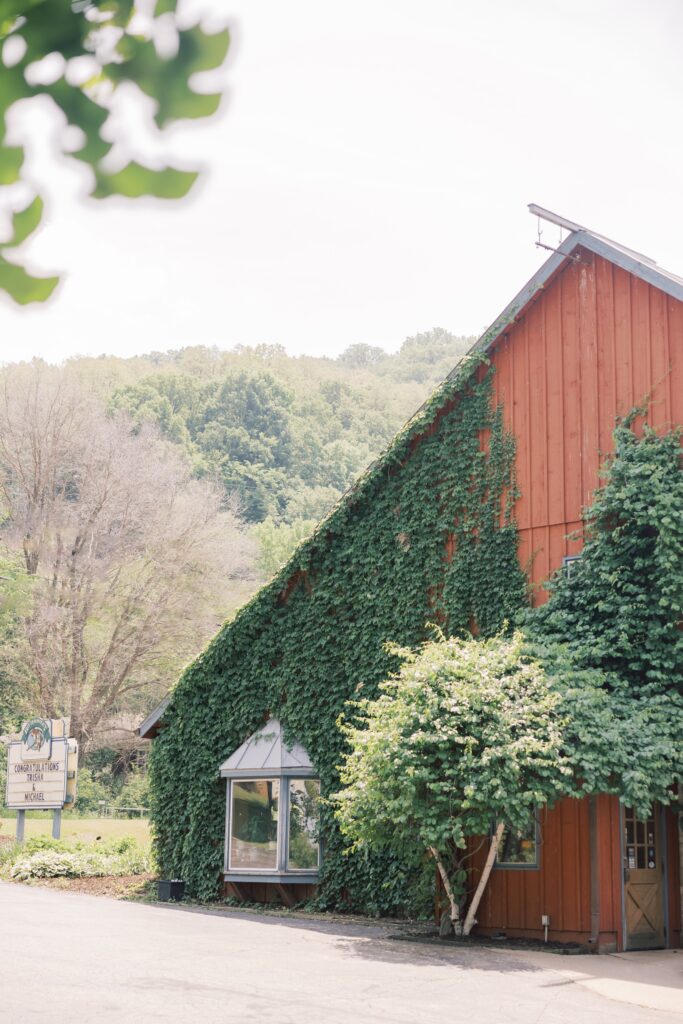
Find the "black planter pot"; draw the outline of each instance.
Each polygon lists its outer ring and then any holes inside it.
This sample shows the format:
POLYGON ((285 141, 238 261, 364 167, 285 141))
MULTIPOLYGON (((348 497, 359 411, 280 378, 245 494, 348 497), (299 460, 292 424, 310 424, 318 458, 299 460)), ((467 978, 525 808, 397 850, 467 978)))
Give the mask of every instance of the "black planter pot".
POLYGON ((172 880, 158 880, 158 899, 165 902, 172 901, 180 901, 184 898, 185 882, 177 879, 172 880))

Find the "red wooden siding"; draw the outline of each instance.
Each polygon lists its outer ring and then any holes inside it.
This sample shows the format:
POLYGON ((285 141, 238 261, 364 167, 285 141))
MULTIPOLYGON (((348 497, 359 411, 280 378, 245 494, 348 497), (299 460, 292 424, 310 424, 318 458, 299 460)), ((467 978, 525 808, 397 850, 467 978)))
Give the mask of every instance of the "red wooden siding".
MULTIPOLYGON (((564 799, 552 809, 541 812, 540 831, 541 843, 539 853, 540 864, 538 869, 494 869, 477 914, 479 928, 487 931, 504 930, 508 935, 542 937, 541 915, 549 914, 552 938, 562 941, 585 941, 590 933, 590 854, 588 808, 587 801, 564 799)), ((485 846, 475 855, 472 882, 477 878, 487 852, 485 846)))
POLYGON ((665 817, 665 850, 668 880, 668 902, 669 946, 676 948, 683 946, 681 903, 681 889, 679 828, 678 815, 673 813, 671 809, 667 808, 664 813, 665 817))
POLYGON ((683 304, 603 259, 582 250, 580 263, 571 263, 543 290, 519 321, 509 328, 492 350, 497 398, 503 403, 507 424, 517 438, 517 483, 521 494, 515 509, 520 533, 520 560, 534 584, 541 584, 549 572, 561 565, 563 556, 580 552, 581 540, 567 540, 566 535, 581 528, 581 510, 592 501, 601 460, 612 448, 612 433, 616 419, 649 399, 648 421, 660 431, 683 422, 683 304))
MULTIPOLYGON (((496 398, 502 402, 507 425, 517 439, 516 476, 520 496, 516 504, 520 561, 536 588, 535 600, 543 600, 542 582, 562 564, 563 556, 581 552, 581 540, 566 537, 581 528, 581 509, 591 504, 604 456, 613 450, 612 435, 616 418, 647 402, 649 424, 662 431, 683 423, 683 304, 599 257, 582 251, 580 262, 571 262, 551 281, 517 322, 496 342, 491 352, 496 398)), ((565 800, 543 814, 540 870, 494 870, 478 914, 480 928, 486 931, 501 929, 512 935, 542 935, 541 914, 549 914, 551 938, 586 942, 591 933, 590 843, 588 801, 565 800)), ((598 797, 596 826, 601 947, 622 948, 621 878, 622 866, 619 806, 615 798, 598 797)), ((668 814, 669 944, 678 944, 681 929, 676 832, 668 814)), ((478 877, 486 852, 483 848, 473 859, 473 882, 478 877)))

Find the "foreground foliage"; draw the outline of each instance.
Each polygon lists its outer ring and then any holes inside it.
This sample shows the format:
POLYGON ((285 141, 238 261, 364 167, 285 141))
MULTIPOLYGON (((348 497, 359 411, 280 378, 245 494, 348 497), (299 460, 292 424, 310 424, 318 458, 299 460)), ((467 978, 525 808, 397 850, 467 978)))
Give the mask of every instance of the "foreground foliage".
MULTIPOLYGON (((130 160, 125 153, 125 140, 111 115, 120 85, 132 87, 155 101, 154 126, 158 131, 177 119, 206 117, 216 111, 221 96, 195 91, 192 75, 220 66, 228 49, 228 32, 206 35, 199 26, 184 27, 176 17, 176 0, 158 0, 146 14, 134 0, 4 0, 0 5, 3 87, 0 102, 0 185, 31 184, 24 176, 24 147, 20 136, 9 139, 6 120, 15 103, 45 96, 59 109, 67 126, 78 131, 75 145, 64 134, 63 151, 92 169, 92 195, 100 199, 115 194, 131 197, 146 195, 172 199, 185 195, 197 177, 196 172, 169 167, 153 168, 130 160)), ((14 259, 5 259, 5 252, 22 244, 41 222, 43 205, 41 197, 35 195, 27 206, 14 214, 12 237, 0 245, 0 286, 21 304, 48 299, 59 279, 32 275, 14 259)))

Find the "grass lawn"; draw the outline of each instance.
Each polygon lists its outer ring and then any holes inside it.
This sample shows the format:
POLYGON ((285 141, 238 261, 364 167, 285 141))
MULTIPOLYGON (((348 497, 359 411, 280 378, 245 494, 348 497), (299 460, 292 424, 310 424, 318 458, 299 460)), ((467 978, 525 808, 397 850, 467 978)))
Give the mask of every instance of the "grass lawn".
MULTIPOLYGON (((62 817, 61 838, 66 841, 77 840, 86 843, 94 843, 98 836, 104 839, 132 836, 142 845, 148 845, 150 841, 150 828, 148 819, 131 819, 62 817)), ((52 814, 47 812, 39 818, 27 818, 25 822, 25 838, 41 835, 50 836, 52 828, 52 814)), ((0 837, 14 838, 17 821, 13 818, 0 818, 0 837)))

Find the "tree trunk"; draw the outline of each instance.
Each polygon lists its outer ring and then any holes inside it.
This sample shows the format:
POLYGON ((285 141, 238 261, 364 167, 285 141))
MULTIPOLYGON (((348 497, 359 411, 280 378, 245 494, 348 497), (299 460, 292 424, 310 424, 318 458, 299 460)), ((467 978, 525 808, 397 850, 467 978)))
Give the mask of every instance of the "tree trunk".
POLYGON ((492 838, 486 861, 478 884, 469 907, 465 920, 462 933, 464 936, 468 936, 476 923, 475 915, 477 910, 490 875, 505 828, 505 824, 501 821, 497 827, 495 833, 492 838))
POLYGON ((462 926, 460 920, 460 908, 453 892, 447 872, 436 848, 430 846, 429 851, 435 860, 439 871, 440 876, 450 904, 451 911, 450 918, 454 933, 458 936, 462 931, 462 926))

